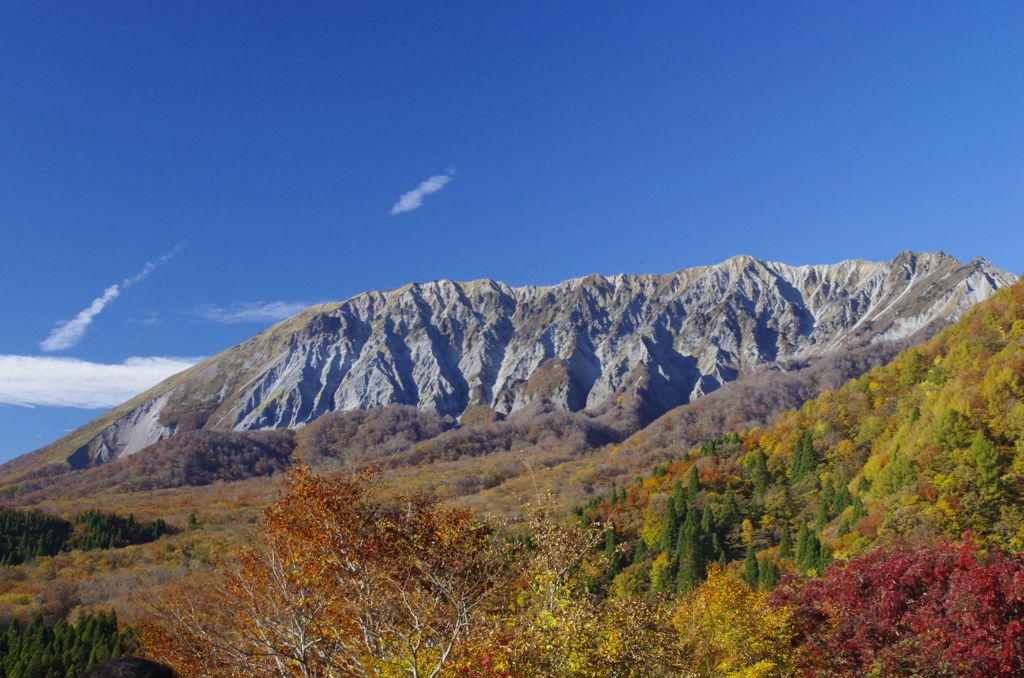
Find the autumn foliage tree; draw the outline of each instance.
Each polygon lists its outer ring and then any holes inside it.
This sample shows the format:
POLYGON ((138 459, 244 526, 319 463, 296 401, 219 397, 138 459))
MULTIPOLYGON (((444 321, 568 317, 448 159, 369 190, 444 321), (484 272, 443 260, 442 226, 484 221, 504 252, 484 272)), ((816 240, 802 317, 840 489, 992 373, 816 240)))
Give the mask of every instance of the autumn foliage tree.
POLYGON ((767 604, 768 594, 732 578, 713 563, 709 568, 707 580, 690 598, 681 601, 675 615, 674 624, 679 634, 680 651, 686 670, 685 675, 697 677, 763 678, 788 674, 796 633, 792 620, 793 606, 781 601, 772 607, 767 604))
POLYGON ((473 519, 470 511, 451 508, 421 496, 406 497, 400 504, 384 505, 369 501, 370 476, 326 478, 300 466, 290 473, 291 492, 265 511, 261 528, 241 554, 238 564, 202 591, 183 592, 154 604, 162 623, 145 627, 142 633, 147 652, 191 676, 301 676, 305 678, 336 676, 438 676, 454 659, 477 619, 478 608, 495 582, 496 560, 490 548, 491 528, 473 519))
POLYGON ((878 550, 841 566, 833 564, 821 579, 812 579, 803 584, 790 576, 773 596, 774 605, 795 611, 794 618, 803 635, 796 662, 804 676, 914 676, 1009 677, 1024 673, 1024 563, 1019 556, 1011 557, 996 551, 982 555, 968 538, 961 548, 948 544, 889 553, 878 550))
POLYGON ((529 548, 515 554, 504 594, 505 605, 488 618, 484 633, 476 638, 477 655, 489 666, 487 673, 467 670, 461 675, 497 677, 501 676, 579 678, 635 678, 679 675, 676 635, 672 628, 668 599, 646 600, 634 597, 603 599, 592 590, 596 575, 619 557, 614 549, 597 550, 602 543, 607 544, 607 531, 598 522, 585 527, 553 518, 550 500, 541 499, 541 506, 536 509, 529 525, 529 548))

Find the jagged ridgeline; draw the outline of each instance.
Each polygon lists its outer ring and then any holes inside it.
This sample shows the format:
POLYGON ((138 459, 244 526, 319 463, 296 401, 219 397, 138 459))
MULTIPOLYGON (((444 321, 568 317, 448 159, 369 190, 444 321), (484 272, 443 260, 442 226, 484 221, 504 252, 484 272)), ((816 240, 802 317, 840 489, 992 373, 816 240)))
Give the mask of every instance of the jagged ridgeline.
POLYGON ((770 428, 736 432, 708 441, 576 510, 584 524, 598 519, 610 523, 609 546, 625 554, 609 575, 608 585, 625 592, 652 590, 686 591, 703 578, 709 562, 736 563, 749 583, 772 586, 781 570, 819 575, 833 558, 851 558, 879 546, 930 545, 959 540, 966 533, 982 544, 1013 552, 1024 551, 1024 284, 1023 280, 968 311, 960 321, 929 342, 901 353, 894 361, 786 413, 770 428))
POLYGON ((167 526, 162 519, 146 522, 137 522, 132 515, 125 517, 93 511, 87 511, 66 519, 39 511, 1 510, 0 515, 0 566, 17 565, 37 557, 55 555, 63 551, 117 548, 154 541, 167 532, 167 526))
POLYGON ((297 428, 329 412, 401 403, 467 423, 486 422, 518 411, 541 399, 567 412, 586 410, 627 434, 659 415, 758 368, 826 354, 839 347, 866 342, 903 339, 935 330, 1014 279, 980 258, 966 264, 943 254, 906 253, 886 263, 849 261, 834 265, 794 267, 741 256, 720 264, 659 275, 586 276, 549 287, 514 287, 488 280, 460 283, 445 280, 359 295, 347 301, 314 307, 172 378, 6 470, 10 472, 53 463, 82 467, 129 455, 157 441, 188 430, 297 428))

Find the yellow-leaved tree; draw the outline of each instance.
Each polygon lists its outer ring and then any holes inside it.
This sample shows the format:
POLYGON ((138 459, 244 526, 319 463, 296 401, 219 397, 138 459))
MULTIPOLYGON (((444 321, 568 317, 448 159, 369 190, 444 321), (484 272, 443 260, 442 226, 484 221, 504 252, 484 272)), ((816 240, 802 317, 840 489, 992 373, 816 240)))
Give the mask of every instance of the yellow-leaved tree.
POLYGON ((497 676, 577 678, 635 678, 679 675, 675 652, 677 644, 665 600, 650 602, 628 596, 600 601, 587 586, 606 564, 594 550, 604 539, 603 527, 596 523, 585 529, 574 523, 566 524, 551 517, 553 511, 548 498, 534 514, 530 527, 530 548, 523 553, 516 575, 508 579, 507 606, 489 619, 488 633, 478 638, 481 652, 493 657, 491 672, 466 671, 468 676, 497 676))
POLYGON ((715 564, 709 565, 707 581, 696 590, 690 598, 681 602, 674 618, 674 624, 680 635, 681 649, 687 669, 683 674, 694 677, 743 678, 762 678, 791 675, 789 664, 796 632, 792 624, 792 610, 784 606, 768 606, 768 595, 730 577, 715 564))

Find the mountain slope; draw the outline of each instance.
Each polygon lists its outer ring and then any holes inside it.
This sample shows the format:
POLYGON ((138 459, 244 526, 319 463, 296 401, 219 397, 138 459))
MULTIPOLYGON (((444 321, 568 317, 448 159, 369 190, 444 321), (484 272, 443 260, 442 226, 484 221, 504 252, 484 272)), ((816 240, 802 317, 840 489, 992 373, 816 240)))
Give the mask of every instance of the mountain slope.
POLYGON ((648 420, 759 367, 822 354, 840 346, 872 340, 900 339, 954 321, 969 307, 1014 279, 980 258, 965 265, 948 255, 904 253, 887 263, 849 261, 833 265, 795 267, 738 256, 720 264, 663 275, 586 276, 549 287, 514 287, 488 280, 460 283, 445 280, 359 295, 347 301, 314 307, 164 382, 14 466, 66 461, 76 468, 124 456, 175 433, 199 428, 247 430, 301 426, 329 411, 359 409, 399 402, 457 418, 478 405, 507 415, 542 397, 569 411, 634 403, 648 420))
POLYGON ((931 545, 961 538, 968 529, 974 541, 1014 552, 1024 551, 1024 279, 970 310, 957 324, 926 343, 902 352, 895 360, 783 414, 769 428, 733 432, 691 448, 680 448, 676 438, 685 432, 663 424, 658 431, 643 430, 617 448, 612 454, 664 453, 654 473, 613 490, 610 501, 597 496, 581 514, 592 520, 614 519, 624 541, 643 538, 650 550, 646 560, 639 558, 629 576, 656 585, 654 562, 660 551, 682 579, 684 565, 698 558, 700 573, 708 562, 758 558, 772 561, 784 569, 820 570, 833 558, 849 558, 879 547, 931 545), (699 554, 676 539, 682 518, 691 514, 703 519, 699 554))

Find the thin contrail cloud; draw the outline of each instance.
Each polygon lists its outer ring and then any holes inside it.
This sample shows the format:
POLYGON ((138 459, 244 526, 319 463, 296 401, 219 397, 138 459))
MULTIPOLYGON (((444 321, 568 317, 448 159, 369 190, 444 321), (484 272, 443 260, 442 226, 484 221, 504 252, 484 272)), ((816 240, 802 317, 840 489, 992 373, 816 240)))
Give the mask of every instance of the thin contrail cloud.
POLYGON ((174 250, 156 260, 146 263, 142 270, 137 274, 109 287, 86 308, 70 320, 59 321, 51 332, 40 344, 41 350, 49 352, 69 349, 77 345, 96 316, 101 312, 120 295, 123 290, 131 287, 144 279, 156 268, 170 259, 181 249, 177 246, 174 250))
POLYGON ((395 215, 414 210, 422 206, 423 200, 425 196, 440 190, 453 179, 454 170, 448 170, 445 174, 432 176, 419 184, 416 188, 402 195, 392 208, 391 214, 395 215))
POLYGON ((122 288, 126 289, 143 280, 155 269, 168 261, 180 251, 181 246, 177 246, 170 252, 151 262, 147 262, 140 273, 126 279, 122 283, 122 288))

